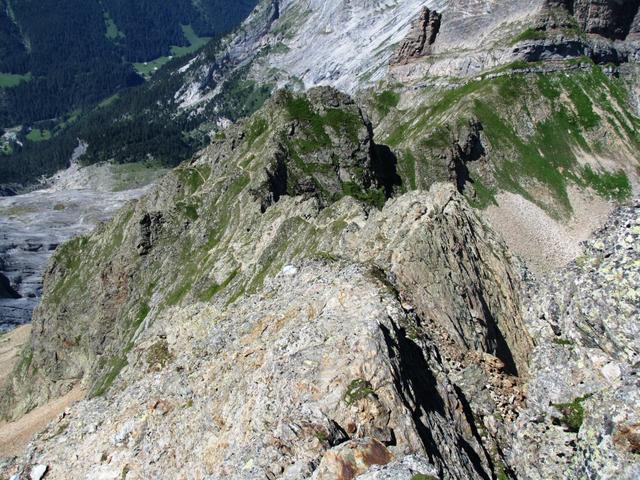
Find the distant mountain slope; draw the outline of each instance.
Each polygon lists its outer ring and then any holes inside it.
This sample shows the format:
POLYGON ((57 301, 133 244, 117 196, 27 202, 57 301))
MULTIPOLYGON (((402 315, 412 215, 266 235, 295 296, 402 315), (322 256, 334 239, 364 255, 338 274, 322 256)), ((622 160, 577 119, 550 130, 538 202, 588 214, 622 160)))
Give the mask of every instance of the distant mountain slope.
POLYGON ((229 1, 225 0, 180 0, 169 2, 154 0, 141 0, 134 2, 126 0, 44 0, 36 2, 24 0, 0 0, 0 110, 0 125, 7 126, 55 117, 79 107, 85 107, 126 87, 143 82, 139 73, 146 73, 135 62, 146 62, 162 57, 184 53, 184 49, 198 44, 200 38, 224 34, 236 27, 252 10, 258 0, 229 1))
POLYGON ((368 89, 456 95, 449 107, 478 93, 464 87, 467 82, 484 79, 489 92, 496 76, 509 76, 510 70, 526 77, 535 70, 542 75, 573 66, 556 63, 561 62, 606 65, 614 84, 626 91, 627 85, 633 88, 620 102, 633 108, 640 97, 636 73, 640 51, 637 35, 640 14, 636 1, 626 4, 626 16, 634 21, 628 26, 619 26, 619 7, 610 2, 549 0, 488 1, 410 0, 403 2, 379 0, 338 1, 262 0, 238 29, 199 52, 194 58, 175 59, 163 67, 150 83, 112 98, 93 111, 51 126, 52 140, 33 143, 43 139, 38 130, 33 135, 27 128, 16 134, 25 147, 14 147, 21 152, 0 162, 1 183, 29 183, 40 175, 66 166, 79 137, 90 145, 83 161, 87 163, 106 160, 118 162, 149 161, 174 165, 190 156, 232 122, 255 111, 276 88, 304 89, 315 85, 329 85, 366 97, 368 89), (403 40, 415 33, 421 7, 438 12, 443 20, 431 46, 414 58, 398 59, 396 53, 403 40), (620 28, 626 33, 624 41, 619 39, 620 28))

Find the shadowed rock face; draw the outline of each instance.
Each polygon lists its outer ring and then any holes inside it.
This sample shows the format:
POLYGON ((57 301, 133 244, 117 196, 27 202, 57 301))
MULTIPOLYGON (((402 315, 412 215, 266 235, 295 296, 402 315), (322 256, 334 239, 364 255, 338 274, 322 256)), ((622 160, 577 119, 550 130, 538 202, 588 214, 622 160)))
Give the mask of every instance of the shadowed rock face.
POLYGON ((586 33, 597 34, 612 39, 623 40, 628 38, 632 39, 640 33, 640 21, 638 17, 640 8, 640 0, 546 0, 546 7, 551 8, 560 8, 565 10, 576 18, 580 26, 586 33))
POLYGON ((0 272, 0 299, 17 299, 21 297, 11 286, 9 279, 0 272))
POLYGON ((597 34, 613 39, 625 39, 631 31, 634 18, 638 12, 640 5, 640 0, 575 0, 573 7, 573 13, 576 18, 585 32, 597 34))

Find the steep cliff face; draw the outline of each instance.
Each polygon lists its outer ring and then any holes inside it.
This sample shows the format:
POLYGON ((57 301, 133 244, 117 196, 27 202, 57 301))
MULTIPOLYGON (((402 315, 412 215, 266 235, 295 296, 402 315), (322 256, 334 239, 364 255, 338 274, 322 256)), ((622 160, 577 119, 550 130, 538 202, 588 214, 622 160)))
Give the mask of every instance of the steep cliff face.
POLYGON ((615 0, 576 0, 573 4, 571 10, 574 15, 585 32, 602 35, 608 38, 617 39, 625 39, 631 31, 634 19, 640 8, 640 2, 636 0, 630 0, 622 2, 615 0))
POLYGON ((576 19, 581 29, 586 33, 600 35, 607 38, 617 40, 633 39, 637 31, 637 17, 640 7, 640 3, 636 0, 623 1, 613 0, 546 0, 544 7, 552 11, 557 10, 564 11, 576 19))

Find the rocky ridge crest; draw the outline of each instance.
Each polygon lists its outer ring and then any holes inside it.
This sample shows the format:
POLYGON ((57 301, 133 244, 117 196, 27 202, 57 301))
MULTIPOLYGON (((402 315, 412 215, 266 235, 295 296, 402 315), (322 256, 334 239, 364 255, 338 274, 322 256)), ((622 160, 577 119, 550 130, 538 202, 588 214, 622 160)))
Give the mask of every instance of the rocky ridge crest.
POLYGON ((633 316, 637 314, 638 205, 621 211, 603 233, 607 247, 596 242, 580 263, 560 275, 554 290, 539 289, 515 256, 450 183, 402 194, 394 182, 395 158, 374 141, 369 119, 350 98, 325 87, 305 96, 282 92, 245 123, 234 127, 190 163, 171 172, 155 189, 96 232, 64 246, 56 255, 47 275, 44 303, 37 313, 28 359, 19 365, 3 398, 5 414, 15 415, 82 382, 93 394, 73 407, 43 432, 22 457, 2 464, 3 474, 27 474, 33 465, 47 465, 47 477, 145 478, 163 475, 211 478, 411 479, 415 475, 462 478, 561 476, 566 468, 600 469, 629 477, 636 469, 633 376, 636 354, 633 316), (572 466, 551 456, 575 449, 581 460, 572 466), (612 295, 592 295, 613 280, 621 281, 612 295), (560 292, 587 281, 583 296, 560 292), (593 344, 596 330, 605 330, 610 341, 593 344), (572 368, 567 384, 557 372, 559 366, 572 368), (584 421, 575 426, 571 408, 579 408, 584 421), (586 360, 599 364, 600 372, 582 368, 586 360), (89 289, 100 293, 97 299, 79 293, 89 289))
POLYGON ((532 342, 523 332, 518 286, 522 281, 516 261, 451 186, 439 185, 429 193, 413 192, 388 201, 380 212, 373 205, 394 186, 379 180, 393 178, 393 158, 379 155, 365 118, 353 102, 333 90, 321 89, 304 96, 280 95, 241 128, 233 129, 189 166, 179 168, 100 231, 57 252, 45 282, 46 294, 35 320, 30 362, 17 367, 11 395, 3 395, 5 412, 20 412, 82 381, 96 396, 67 418, 65 443, 79 454, 77 460, 60 469, 65 452, 47 452, 51 478, 65 474, 92 475, 103 469, 144 476, 188 464, 214 478, 302 477, 332 466, 325 451, 350 439, 378 442, 377 450, 387 461, 411 453, 426 455, 437 472, 480 479, 494 471, 501 454, 496 440, 480 436, 464 393, 448 379, 449 370, 475 369, 473 384, 493 384, 491 401, 508 416, 526 369, 532 342), (77 447, 83 445, 121 452, 95 465, 77 447), (161 427, 176 438, 149 445, 161 427), (100 292, 98 301, 77 293, 88 288, 100 292), (150 460, 154 456, 179 459, 175 465, 150 460), (162 414, 156 424, 148 417, 147 407, 162 414), (150 454, 137 461, 132 455, 141 448, 150 454), (88 432, 74 421, 96 425, 88 432), (247 436, 247 422, 254 424, 254 433, 247 436), (189 423, 195 430, 187 435, 183 430, 189 423), (463 443, 463 449, 445 447, 463 443))

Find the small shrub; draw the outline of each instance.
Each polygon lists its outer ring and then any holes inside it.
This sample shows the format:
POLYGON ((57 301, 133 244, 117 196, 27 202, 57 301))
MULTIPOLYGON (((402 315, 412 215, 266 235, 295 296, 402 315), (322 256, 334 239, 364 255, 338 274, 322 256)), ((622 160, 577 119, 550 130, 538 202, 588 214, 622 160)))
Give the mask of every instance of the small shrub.
POLYGON ((364 398, 374 393, 374 390, 369 382, 363 379, 354 379, 348 386, 343 398, 347 405, 351 405, 364 398))
POLYGON ((173 356, 170 352, 166 340, 162 339, 155 343, 147 350, 146 359, 147 363, 150 368, 161 369, 163 368, 173 360, 173 356))
POLYGON ((556 408, 562 415, 560 422, 570 431, 576 433, 579 431, 584 419, 584 409, 581 403, 592 396, 590 395, 585 395, 585 396, 577 398, 573 402, 567 403, 555 404, 551 405, 556 408))

